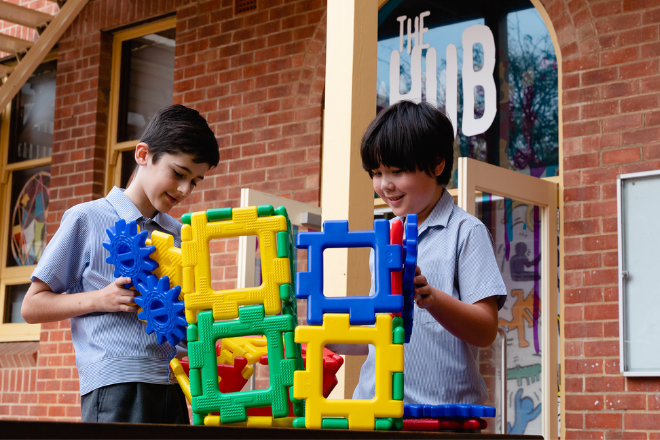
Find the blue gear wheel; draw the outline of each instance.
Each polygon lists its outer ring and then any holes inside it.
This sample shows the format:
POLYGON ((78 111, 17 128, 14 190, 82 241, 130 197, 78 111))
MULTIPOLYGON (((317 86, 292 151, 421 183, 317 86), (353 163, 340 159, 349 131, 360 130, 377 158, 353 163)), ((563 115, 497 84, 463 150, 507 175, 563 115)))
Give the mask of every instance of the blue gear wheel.
POLYGON ((116 278, 122 276, 131 278, 131 282, 125 285, 127 289, 140 282, 146 282, 148 276, 158 267, 158 263, 148 256, 156 250, 155 246, 145 246, 145 242, 149 233, 145 230, 138 233, 136 221, 132 221, 127 224, 125 220, 121 219, 115 223, 115 226, 106 229, 109 239, 103 242, 103 247, 110 251, 110 256, 106 258, 106 262, 115 265, 114 275, 116 278))
POLYGON ((418 222, 416 214, 408 214, 405 229, 405 238, 403 242, 404 256, 404 264, 402 284, 402 292, 404 299, 404 305, 402 315, 405 334, 405 343, 409 343, 412 334, 413 328, 414 300, 414 277, 417 264, 418 248, 418 222))
POLYGON ((150 275, 147 279, 147 283, 139 283, 137 287, 141 295, 135 298, 135 303, 144 310, 138 314, 138 318, 147 322, 146 333, 150 334, 156 332, 158 343, 162 345, 166 339, 173 347, 186 336, 187 323, 184 311, 184 302, 178 300, 181 289, 180 285, 170 289, 169 277, 158 278, 154 275, 150 275))

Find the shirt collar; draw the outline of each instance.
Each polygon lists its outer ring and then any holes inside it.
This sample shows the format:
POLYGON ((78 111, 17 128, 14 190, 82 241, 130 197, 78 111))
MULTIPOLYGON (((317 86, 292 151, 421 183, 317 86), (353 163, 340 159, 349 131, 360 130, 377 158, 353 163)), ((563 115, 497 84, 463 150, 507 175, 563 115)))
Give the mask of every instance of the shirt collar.
POLYGON ((421 233, 428 228, 435 227, 447 227, 449 219, 454 207, 454 200, 445 187, 440 198, 425 221, 418 227, 418 233, 421 233))
MULTIPOLYGON (((119 217, 127 222, 141 219, 143 217, 139 210, 133 203, 124 193, 125 190, 115 186, 108 194, 106 198, 110 204, 114 207, 119 217)), ((175 235, 178 234, 178 223, 171 217, 158 211, 152 220, 145 217, 146 220, 151 220, 169 232, 175 235)))

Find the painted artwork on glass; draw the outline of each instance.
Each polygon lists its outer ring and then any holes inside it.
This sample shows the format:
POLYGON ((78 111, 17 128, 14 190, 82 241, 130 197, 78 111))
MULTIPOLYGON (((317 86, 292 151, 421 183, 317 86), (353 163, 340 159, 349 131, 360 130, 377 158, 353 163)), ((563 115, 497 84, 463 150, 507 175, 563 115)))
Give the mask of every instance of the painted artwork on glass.
POLYGON ((9 266, 18 266, 33 265, 37 263, 46 245, 46 223, 49 201, 50 166, 13 172, 10 230, 10 253, 7 264, 9 266))

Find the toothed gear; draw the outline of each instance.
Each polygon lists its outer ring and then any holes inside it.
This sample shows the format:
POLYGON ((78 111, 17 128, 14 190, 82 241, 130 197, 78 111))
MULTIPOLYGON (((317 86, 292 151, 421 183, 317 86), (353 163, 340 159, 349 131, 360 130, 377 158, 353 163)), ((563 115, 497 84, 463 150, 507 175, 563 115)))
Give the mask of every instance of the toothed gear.
POLYGON ((110 251, 110 256, 106 258, 106 262, 115 265, 114 275, 116 278, 121 276, 131 278, 131 282, 125 285, 127 289, 140 282, 146 282, 148 276, 158 267, 158 263, 149 257, 157 249, 153 246, 146 246, 145 242, 148 236, 148 231, 137 232, 137 221, 132 221, 127 224, 125 220, 121 219, 115 223, 115 226, 106 229, 109 239, 103 242, 103 247, 110 251))
POLYGON ((413 331, 414 297, 414 280, 418 254, 418 222, 416 214, 408 214, 405 228, 406 236, 403 242, 404 246, 404 264, 402 290, 403 290, 404 304, 402 315, 405 333, 405 342, 409 343, 413 331))
POLYGON ((170 289, 169 277, 158 278, 154 275, 150 275, 147 279, 147 283, 139 283, 137 287, 141 295, 135 298, 135 303, 144 310, 137 315, 139 319, 147 321, 146 334, 156 333, 158 343, 162 345, 166 339, 173 347, 186 336, 187 323, 184 310, 184 302, 178 300, 181 289, 179 285, 170 289))

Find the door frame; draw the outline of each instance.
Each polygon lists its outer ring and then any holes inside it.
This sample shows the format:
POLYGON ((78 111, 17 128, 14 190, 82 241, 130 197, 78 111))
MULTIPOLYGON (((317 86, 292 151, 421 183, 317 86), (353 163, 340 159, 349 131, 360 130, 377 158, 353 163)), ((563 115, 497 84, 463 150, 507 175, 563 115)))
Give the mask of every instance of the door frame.
POLYGON ((541 209, 541 287, 541 302, 543 306, 540 312, 541 318, 547 329, 542 332, 541 350, 543 354, 541 362, 542 404, 542 435, 546 438, 558 438, 558 412, 555 393, 558 388, 557 365, 558 340, 556 331, 550 331, 557 320, 557 234, 558 184, 556 179, 546 180, 527 175, 461 156, 458 160, 458 206, 473 216, 476 212, 475 192, 480 191, 532 204, 541 209))

